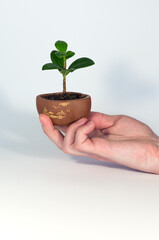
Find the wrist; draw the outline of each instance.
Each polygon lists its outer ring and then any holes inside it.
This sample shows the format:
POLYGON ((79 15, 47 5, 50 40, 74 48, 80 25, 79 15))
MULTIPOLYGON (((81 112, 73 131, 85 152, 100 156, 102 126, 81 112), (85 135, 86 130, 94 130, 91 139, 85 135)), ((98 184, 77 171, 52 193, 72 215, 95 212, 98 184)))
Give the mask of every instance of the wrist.
POLYGON ((153 161, 154 159, 154 173, 159 174, 159 137, 157 136, 156 142, 155 155, 153 161))
POLYGON ((158 138, 157 147, 157 151, 158 159, 159 161, 159 136, 158 138))

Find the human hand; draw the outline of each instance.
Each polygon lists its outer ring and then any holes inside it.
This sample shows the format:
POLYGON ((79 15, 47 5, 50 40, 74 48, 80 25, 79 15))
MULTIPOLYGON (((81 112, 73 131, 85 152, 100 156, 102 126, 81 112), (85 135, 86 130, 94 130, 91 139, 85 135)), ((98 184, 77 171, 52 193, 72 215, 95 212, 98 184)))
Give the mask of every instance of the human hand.
POLYGON ((46 135, 65 153, 73 155, 90 157, 98 160, 116 163, 136 169, 143 171, 148 172, 159 174, 159 138, 148 126, 141 122, 133 118, 127 116, 121 115, 115 115, 113 116, 95 112, 91 112, 88 119, 84 118, 77 121, 67 127, 53 126, 53 125, 49 117, 43 114, 40 115, 40 120, 42 124, 42 127, 46 135), (65 136, 61 133, 64 132, 65 136))

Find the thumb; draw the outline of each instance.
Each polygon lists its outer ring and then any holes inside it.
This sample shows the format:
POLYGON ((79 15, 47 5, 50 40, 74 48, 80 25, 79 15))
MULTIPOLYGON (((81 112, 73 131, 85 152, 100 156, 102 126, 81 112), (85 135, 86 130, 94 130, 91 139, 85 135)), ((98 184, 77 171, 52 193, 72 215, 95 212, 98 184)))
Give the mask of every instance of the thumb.
POLYGON ((121 116, 115 115, 109 115, 97 112, 91 112, 88 119, 89 121, 93 121, 95 124, 95 128, 98 129, 108 128, 113 126, 119 118, 121 116))

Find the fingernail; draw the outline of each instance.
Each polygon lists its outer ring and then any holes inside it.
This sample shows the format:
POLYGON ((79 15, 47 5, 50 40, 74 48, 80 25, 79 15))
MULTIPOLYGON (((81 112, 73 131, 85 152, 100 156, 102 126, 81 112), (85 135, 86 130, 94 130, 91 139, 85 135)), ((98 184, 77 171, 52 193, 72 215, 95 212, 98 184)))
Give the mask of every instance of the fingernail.
POLYGON ((41 116, 39 116, 40 123, 43 124, 43 121, 41 116))
POLYGON ((91 121, 90 120, 87 124, 89 125, 87 126, 90 126, 94 123, 91 121))
POLYGON ((77 123, 81 123, 80 124, 85 122, 86 120, 86 118, 82 118, 78 120, 77 123))

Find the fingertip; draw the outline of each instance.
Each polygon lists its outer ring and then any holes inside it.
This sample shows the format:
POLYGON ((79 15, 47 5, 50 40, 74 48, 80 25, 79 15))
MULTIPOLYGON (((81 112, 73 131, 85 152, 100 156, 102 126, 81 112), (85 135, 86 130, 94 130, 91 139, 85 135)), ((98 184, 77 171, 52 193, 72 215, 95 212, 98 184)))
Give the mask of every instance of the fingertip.
POLYGON ((39 120, 42 121, 44 120, 42 119, 48 118, 48 116, 44 114, 39 114, 39 120))
POLYGON ((89 121, 83 126, 87 133, 88 132, 89 132, 93 130, 94 128, 95 130, 95 123, 94 122, 90 120, 91 121, 89 121))
POLYGON ((39 120, 42 125, 43 125, 43 117, 44 119, 43 114, 40 114, 39 116, 39 120))
POLYGON ((95 123, 91 120, 87 122, 87 126, 91 127, 95 126, 95 123))
POLYGON ((82 125, 87 123, 88 119, 84 117, 81 118, 72 123, 67 126, 67 127, 71 128, 77 126, 82 125))
POLYGON ((77 121, 77 125, 78 124, 86 123, 88 120, 88 119, 84 117, 80 119, 77 121))
POLYGON ((51 120, 50 117, 44 114, 40 114, 39 117, 39 119, 42 125, 53 125, 51 120))

